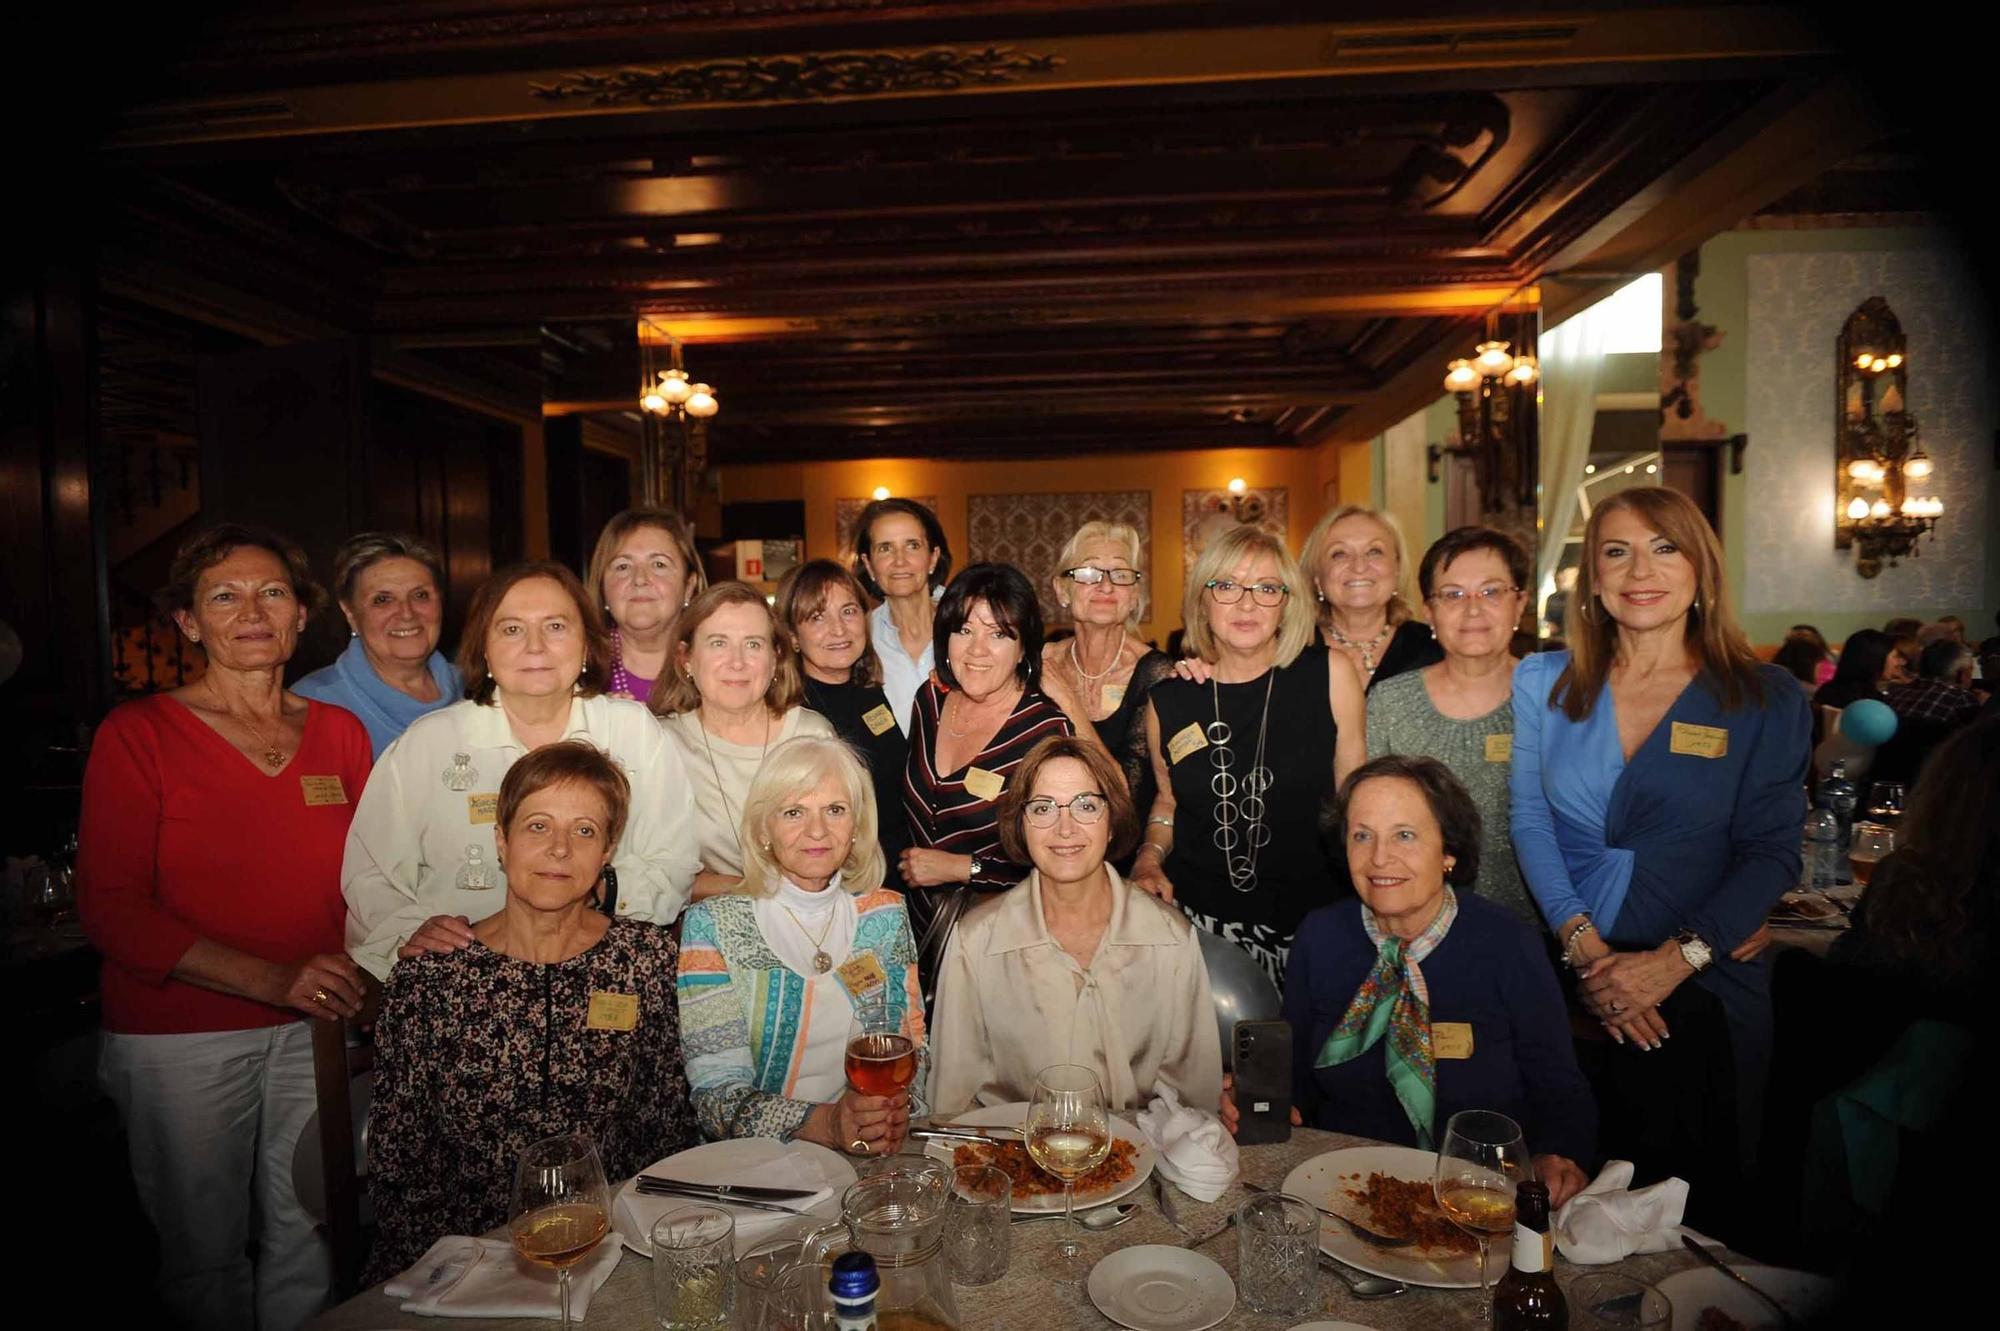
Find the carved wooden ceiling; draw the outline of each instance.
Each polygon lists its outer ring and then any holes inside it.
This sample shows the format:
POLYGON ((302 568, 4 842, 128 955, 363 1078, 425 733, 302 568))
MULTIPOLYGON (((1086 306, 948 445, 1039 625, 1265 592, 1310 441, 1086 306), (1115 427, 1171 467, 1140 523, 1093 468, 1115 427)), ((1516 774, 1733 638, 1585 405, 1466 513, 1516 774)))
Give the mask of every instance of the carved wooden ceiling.
POLYGON ((1653 5, 1515 6, 1503 22, 1467 4, 927 3, 923 0, 712 0, 561 7, 496 0, 394 4, 298 3, 214 26, 165 65, 172 92, 128 111, 101 148, 113 187, 107 273, 123 288, 170 287, 184 305, 229 305, 231 290, 374 338, 383 355, 515 399, 538 388, 566 403, 629 403, 637 385, 630 330, 641 315, 683 339, 690 368, 723 391, 711 455, 735 459, 911 453, 982 456, 1128 448, 1307 443, 1374 433, 1420 397, 1486 314, 1551 270, 1672 255, 1697 226, 1717 231, 1865 140, 1865 117, 1821 147, 1764 164, 1833 84, 1823 42, 1779 9, 1666 10, 1653 5))

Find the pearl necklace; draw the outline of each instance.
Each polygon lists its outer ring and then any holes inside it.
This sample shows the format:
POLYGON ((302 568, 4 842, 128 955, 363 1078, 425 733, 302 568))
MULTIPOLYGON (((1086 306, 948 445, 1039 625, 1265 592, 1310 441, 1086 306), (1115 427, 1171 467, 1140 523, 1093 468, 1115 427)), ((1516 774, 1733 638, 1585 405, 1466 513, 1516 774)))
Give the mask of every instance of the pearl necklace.
POLYGON ((1372 675, 1376 667, 1375 652, 1391 634, 1395 626, 1387 621, 1379 633, 1366 644, 1357 644, 1346 636, 1336 625, 1329 621, 1326 630, 1343 649, 1359 653, 1365 673, 1372 675))

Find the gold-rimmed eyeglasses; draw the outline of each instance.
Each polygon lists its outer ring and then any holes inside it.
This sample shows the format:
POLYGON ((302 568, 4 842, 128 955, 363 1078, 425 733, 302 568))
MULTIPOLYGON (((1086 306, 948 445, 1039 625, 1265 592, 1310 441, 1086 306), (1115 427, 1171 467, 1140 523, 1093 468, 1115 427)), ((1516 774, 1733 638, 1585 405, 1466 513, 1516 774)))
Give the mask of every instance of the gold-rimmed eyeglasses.
POLYGON ((1078 824, 1094 824, 1102 818, 1108 808, 1108 799, 1098 792, 1084 792, 1076 795, 1066 802, 1059 802, 1047 797, 1033 797, 1024 805, 1024 817, 1030 825, 1040 828, 1054 827, 1062 810, 1067 809, 1078 824))
POLYGON ((1520 591, 1517 586, 1489 585, 1473 590, 1455 586, 1441 589, 1427 599, 1435 605, 1457 609, 1470 605, 1475 600, 1489 607, 1495 606, 1502 598, 1520 591))
POLYGON ((1261 582, 1254 584, 1241 584, 1229 579, 1207 581, 1204 586, 1219 604, 1232 605, 1240 601, 1245 591, 1249 592, 1256 604, 1267 608, 1281 605, 1292 589, 1284 584, 1269 582, 1261 582))

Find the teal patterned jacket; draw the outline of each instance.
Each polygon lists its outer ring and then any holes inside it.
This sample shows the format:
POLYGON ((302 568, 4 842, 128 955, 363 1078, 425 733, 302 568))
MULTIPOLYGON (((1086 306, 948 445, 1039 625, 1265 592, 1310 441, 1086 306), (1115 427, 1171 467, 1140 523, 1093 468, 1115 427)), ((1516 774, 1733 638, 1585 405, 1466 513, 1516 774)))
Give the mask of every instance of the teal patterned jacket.
MULTIPOLYGON (((791 1140, 816 1105, 784 1094, 797 1050, 807 979, 785 966, 766 944, 756 922, 752 898, 726 893, 698 902, 684 914, 677 987, 683 1049, 694 1112, 703 1135, 710 1140, 759 1136, 791 1140)), ((901 894, 879 888, 856 898, 856 932, 850 955, 872 954, 886 973, 889 1000, 918 1046, 918 1071, 910 1088, 912 1117, 924 1115, 928 1060, 914 940, 901 894)))

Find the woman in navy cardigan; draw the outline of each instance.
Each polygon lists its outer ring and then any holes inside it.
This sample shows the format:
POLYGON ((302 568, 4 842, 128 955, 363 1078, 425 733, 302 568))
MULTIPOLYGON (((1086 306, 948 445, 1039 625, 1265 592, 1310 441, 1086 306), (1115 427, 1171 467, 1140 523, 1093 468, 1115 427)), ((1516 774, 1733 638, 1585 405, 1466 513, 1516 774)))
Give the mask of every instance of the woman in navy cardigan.
POLYGON ((1770 1047, 1771 1013, 1760 929, 1771 906, 1799 878, 1804 774, 1810 751, 1810 708, 1782 670, 1758 662, 1729 608, 1719 542, 1696 505, 1672 489, 1630 489, 1592 512, 1566 628, 1572 650, 1528 658, 1515 675, 1511 789, 1514 844, 1527 884, 1577 977, 1577 998, 1608 1036, 1585 1046, 1585 1063, 1603 1112, 1605 1154, 1635 1161, 1640 1182, 1674 1173, 1690 1181, 1692 1205, 1712 1216, 1726 1209, 1747 1165, 1770 1047))
MULTIPOLYGON (((1473 885, 1479 870, 1481 819, 1476 803, 1447 767, 1429 757, 1390 754, 1363 765, 1342 785, 1329 810, 1328 827, 1338 830, 1358 897, 1318 909, 1304 918, 1290 950, 1283 1011, 1293 1030, 1295 1123, 1434 1150, 1452 1113, 1473 1108, 1502 1112, 1520 1123, 1537 1171, 1558 1206, 1582 1188, 1595 1153, 1596 1109, 1573 1049, 1562 995, 1538 934, 1501 906, 1452 888, 1473 885)), ((1233 1133, 1238 1117, 1227 1078, 1221 1116, 1233 1133)))

